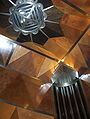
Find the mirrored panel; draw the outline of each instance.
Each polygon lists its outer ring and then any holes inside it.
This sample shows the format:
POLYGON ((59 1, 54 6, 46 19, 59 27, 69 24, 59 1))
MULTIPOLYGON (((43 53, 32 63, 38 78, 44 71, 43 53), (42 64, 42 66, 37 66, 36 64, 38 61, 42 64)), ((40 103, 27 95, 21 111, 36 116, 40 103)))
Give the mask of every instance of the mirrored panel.
POLYGON ((17 44, 14 43, 8 40, 10 39, 2 35, 0 35, 0 65, 4 65, 5 66, 7 62, 7 61, 12 54, 17 45, 17 44))

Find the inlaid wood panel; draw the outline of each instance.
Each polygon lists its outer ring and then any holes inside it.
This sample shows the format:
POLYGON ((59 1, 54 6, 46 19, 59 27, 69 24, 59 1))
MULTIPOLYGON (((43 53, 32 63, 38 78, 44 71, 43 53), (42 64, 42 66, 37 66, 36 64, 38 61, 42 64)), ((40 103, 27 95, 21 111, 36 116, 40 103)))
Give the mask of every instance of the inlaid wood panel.
POLYGON ((46 115, 41 113, 35 112, 28 110, 16 107, 12 105, 4 103, 0 103, 0 119, 35 119, 39 118, 44 119, 54 119, 54 117, 52 116, 46 115))
POLYGON ((80 0, 68 0, 69 2, 78 7, 87 13, 90 14, 90 6, 89 8, 90 4, 90 1, 88 0, 82 0, 84 1, 80 0))
MULTIPOLYGON (((77 8, 73 7, 74 6, 70 4, 72 2, 68 0, 52 0, 53 3, 56 7, 57 8, 61 11, 65 13, 66 14, 72 14, 78 16, 83 16, 83 15, 87 16, 85 10, 84 12, 80 10, 77 10, 77 8), (70 2, 70 3, 67 3, 67 1, 70 2)), ((73 1, 72 4, 75 3, 74 0, 71 1, 73 1)), ((78 2, 78 0, 76 1, 78 2)), ((80 1, 82 0, 79 0, 80 1)))
POLYGON ((57 56, 59 60, 62 59, 70 48, 71 46, 69 42, 69 41, 70 40, 65 37, 59 37, 55 38, 47 39, 49 40, 45 43, 44 48, 48 51, 52 53, 57 56))
POLYGON ((49 91, 51 87, 51 84, 48 84, 36 79, 22 75, 16 72, 8 70, 1 68, 0 69, 0 100, 3 100, 3 103, 5 100, 5 102, 10 104, 19 106, 26 109, 31 109, 40 111, 45 112, 52 114, 53 114, 53 110, 52 105, 53 105, 52 100, 52 96, 51 94, 50 96, 48 91, 49 91), (49 95, 48 98, 45 98, 45 95, 49 95), (44 102, 46 103, 42 103, 42 100, 46 101, 44 102), (47 108, 44 107, 44 105, 48 105, 46 106, 47 108))
MULTIPOLYGON (((78 39, 86 28, 90 23, 90 19, 89 19, 85 17, 83 17, 72 15, 66 14, 68 15, 64 15, 60 21, 60 24, 63 32, 66 38, 68 38, 68 39, 70 43, 71 44, 73 44, 77 39, 78 41, 78 39)), ((87 35, 88 35, 89 38, 90 34, 89 31, 87 35)))
POLYGON ((80 74, 82 74, 88 71, 86 70, 89 70, 90 64, 90 40, 89 42, 90 37, 88 35, 90 32, 90 27, 88 30, 80 40, 70 53, 71 54, 67 54, 69 55, 65 58, 65 62, 68 64, 72 65, 75 69, 79 71, 80 74))
POLYGON ((9 67, 14 69, 25 74, 29 76, 36 77, 38 78, 39 77, 50 70, 52 70, 57 64, 57 62, 50 59, 34 52, 24 48, 20 46, 18 46, 13 53, 11 58, 9 62, 9 66, 8 64, 9 67))
POLYGON ((0 119, 10 119, 15 109, 15 106, 14 106, 0 102, 0 119))

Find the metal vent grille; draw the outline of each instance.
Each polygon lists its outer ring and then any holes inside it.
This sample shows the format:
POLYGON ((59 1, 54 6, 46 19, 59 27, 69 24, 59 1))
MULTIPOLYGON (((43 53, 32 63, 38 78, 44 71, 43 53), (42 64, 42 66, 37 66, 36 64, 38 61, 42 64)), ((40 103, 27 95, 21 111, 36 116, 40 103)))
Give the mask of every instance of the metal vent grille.
POLYGON ((56 119, 90 119, 90 116, 86 101, 82 86, 81 82, 78 80, 75 84, 64 87, 60 87, 53 85, 54 96, 55 100, 56 114, 56 119))

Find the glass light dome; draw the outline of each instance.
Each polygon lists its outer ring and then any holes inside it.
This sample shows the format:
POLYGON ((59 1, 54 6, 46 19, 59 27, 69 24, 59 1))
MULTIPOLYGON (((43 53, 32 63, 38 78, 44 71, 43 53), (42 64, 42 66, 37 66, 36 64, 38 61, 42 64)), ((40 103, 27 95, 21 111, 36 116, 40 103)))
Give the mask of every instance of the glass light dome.
POLYGON ((10 13, 10 16, 9 21, 13 26, 14 30, 18 32, 21 32, 25 35, 27 35, 31 33, 33 34, 37 34, 39 30, 45 27, 45 23, 44 22, 47 17, 46 13, 43 11, 43 5, 41 3, 37 3, 37 0, 33 1, 35 0, 17 0, 15 5, 9 9, 10 13))

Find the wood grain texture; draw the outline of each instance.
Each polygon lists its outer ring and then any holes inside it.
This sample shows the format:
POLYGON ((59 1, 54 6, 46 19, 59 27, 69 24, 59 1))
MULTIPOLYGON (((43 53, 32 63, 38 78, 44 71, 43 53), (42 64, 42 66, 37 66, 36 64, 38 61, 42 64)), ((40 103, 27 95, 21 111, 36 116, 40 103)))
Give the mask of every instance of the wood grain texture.
MULTIPOLYGON (((65 15, 64 15, 60 21, 60 24, 63 32, 66 38, 68 38, 71 44, 73 44, 77 39, 78 41, 78 39, 82 33, 90 23, 90 19, 86 18, 87 17, 83 17, 72 15, 67 14, 65 15)), ((89 31, 87 35, 90 35, 89 31)))
POLYGON ((42 111, 50 113, 53 113, 53 109, 51 108, 53 104, 51 98, 52 100, 52 95, 48 96, 48 99, 45 98, 45 95, 48 95, 48 90, 51 88, 49 88, 43 92, 42 92, 41 88, 41 85, 45 84, 42 81, 22 75, 16 72, 10 71, 11 70, 6 70, 2 68, 0 68, 0 99, 8 101, 11 104, 15 104, 22 107, 26 109, 33 108, 31 109, 36 109, 42 111), (42 100, 45 100, 46 102, 47 108, 44 108, 44 103, 42 103, 42 100), (41 107, 38 106, 41 105, 41 107))
POLYGON ((54 119, 54 117, 53 116, 49 116, 44 114, 35 112, 28 110, 16 107, 12 105, 3 103, 0 103, 0 119, 35 119, 39 118, 43 119, 47 118, 45 119, 54 119))
POLYGON ((14 106, 0 102, 0 119, 10 119, 15 109, 15 106, 14 106))
POLYGON ((59 60, 63 58, 66 53, 70 48, 71 47, 69 41, 66 37, 55 37, 57 38, 53 38, 47 39, 49 40, 45 43, 44 48, 48 51, 52 53, 57 56, 59 60))
POLYGON ((73 65, 74 68, 79 71, 80 75, 86 72, 87 72, 87 69, 89 74, 90 60, 90 54, 89 56, 90 52, 90 41, 89 43, 90 36, 88 35, 90 32, 90 28, 81 39, 78 43, 73 49, 67 57, 66 56, 65 62, 68 64, 73 65))
POLYGON ((80 0, 67 0, 76 6, 80 8, 86 12, 86 13, 90 14, 90 6, 89 8, 90 4, 90 1, 88 0, 82 0, 84 1, 80 0))
MULTIPOLYGON (((78 16, 83 16, 83 14, 82 14, 74 8, 67 4, 61 0, 52 0, 53 3, 56 7, 57 8, 61 11, 66 14, 70 14, 78 16)), ((73 0, 73 1, 74 1, 75 0, 73 0)), ((77 0, 77 1, 78 1, 79 0, 77 0)))

